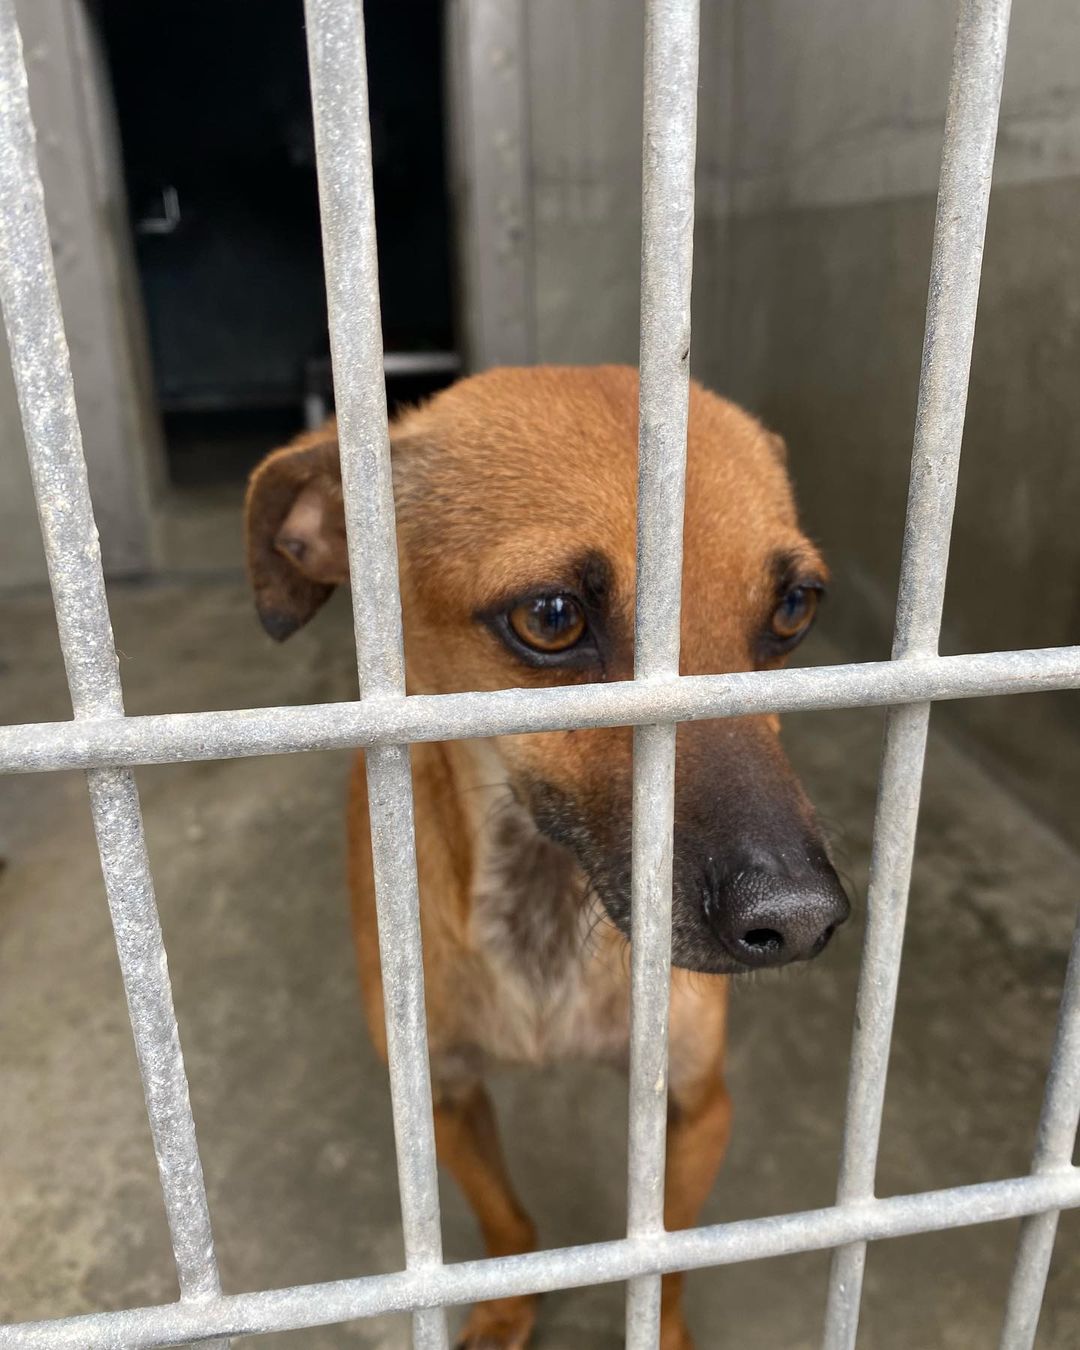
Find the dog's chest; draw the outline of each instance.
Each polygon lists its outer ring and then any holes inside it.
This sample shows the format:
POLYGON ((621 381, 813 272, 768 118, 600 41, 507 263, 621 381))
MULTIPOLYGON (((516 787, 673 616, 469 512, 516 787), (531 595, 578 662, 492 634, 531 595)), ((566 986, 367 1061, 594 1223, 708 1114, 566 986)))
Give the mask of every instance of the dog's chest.
POLYGON ((514 809, 504 812, 488 834, 474 884, 470 922, 471 953, 481 967, 469 1018, 469 1031, 477 1049, 496 1059, 537 1064, 570 1058, 624 1060, 628 1036, 627 957, 622 944, 613 944, 609 927, 586 901, 584 881, 570 853, 538 834, 529 817, 514 809))

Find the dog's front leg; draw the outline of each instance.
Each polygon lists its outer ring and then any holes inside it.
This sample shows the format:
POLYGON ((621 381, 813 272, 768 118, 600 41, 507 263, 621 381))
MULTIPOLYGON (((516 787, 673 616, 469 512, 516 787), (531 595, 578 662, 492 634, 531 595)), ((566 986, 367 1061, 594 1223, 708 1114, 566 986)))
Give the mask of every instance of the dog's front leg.
MULTIPOLYGON (((477 1084, 461 1093, 440 1094, 435 1106, 435 1130, 438 1159, 454 1177, 477 1216, 488 1255, 503 1256, 533 1251, 537 1230, 515 1194, 504 1163, 491 1101, 483 1085, 477 1084)), ((481 1303, 474 1306, 457 1344, 459 1350, 525 1350, 536 1317, 536 1296, 517 1296, 481 1303)))
MULTIPOLYGON (((693 1226, 714 1182, 726 1149, 730 1132, 731 1105, 718 1064, 704 1080, 670 1090, 667 1141, 664 1220, 666 1229, 672 1231, 693 1226)), ((676 1273, 662 1277, 660 1350, 693 1350, 693 1343, 685 1323, 681 1307, 682 1274, 676 1273)))

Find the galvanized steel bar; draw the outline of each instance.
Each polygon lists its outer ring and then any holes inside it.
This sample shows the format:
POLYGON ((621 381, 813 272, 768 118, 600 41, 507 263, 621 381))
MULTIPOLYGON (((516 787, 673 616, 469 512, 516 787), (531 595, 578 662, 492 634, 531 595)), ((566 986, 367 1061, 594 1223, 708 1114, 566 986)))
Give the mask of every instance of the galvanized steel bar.
MULTIPOLYGON (((700 0, 648 0, 646 7, 644 83, 638 498, 634 680, 672 679, 679 671, 682 556, 688 399, 700 0)), ((663 1231, 671 957, 672 871, 676 725, 668 721, 635 728, 632 805, 630 1092, 628 1176, 628 1234, 633 1238, 663 1231)), ((627 1350, 651 1350, 659 1343, 660 1277, 645 1274, 630 1281, 627 1293, 627 1350)))
POLYGON ((180 1279, 180 1304, 0 1328, 0 1347, 144 1347, 311 1326, 390 1311, 413 1310, 416 1346, 446 1346, 445 1304, 629 1278, 627 1329, 631 1348, 657 1344, 659 1273, 836 1246, 825 1344, 853 1347, 867 1240, 1025 1215, 1001 1350, 1030 1350, 1060 1209, 1080 1205, 1080 1174, 1069 1165, 1080 1111, 1080 927, 1070 963, 1031 1177, 876 1201, 873 1185, 929 711, 933 699, 1080 686, 1080 648, 936 658, 1009 7, 1008 0, 965 0, 961 10, 945 140, 893 663, 678 679, 698 18, 697 0, 651 0, 648 13, 644 158, 638 590, 635 682, 617 685, 405 698, 392 493, 382 363, 361 0, 306 0, 361 701, 339 705, 125 718, 38 179, 12 0, 0 0, 0 284, 76 720, 0 730, 0 771, 87 768, 94 820, 180 1279), (377 896, 407 1269, 397 1274, 222 1298, 134 780, 123 766, 349 745, 366 747, 377 896), (442 1266, 407 742, 617 724, 635 724, 633 1010, 628 1233, 623 1241, 447 1267, 442 1266), (662 1231, 675 725, 681 719, 890 703, 881 780, 838 1205, 831 1209, 666 1234, 662 1231))
MULTIPOLYGON (((405 687, 393 490, 384 377, 364 28, 362 0, 305 0, 329 321, 361 702, 402 696, 405 687)), ((392 1103, 407 1267, 425 1270, 443 1260, 427 1040, 410 760, 407 747, 393 744, 370 748, 365 755, 392 1103)), ((413 1316, 413 1342, 417 1350, 444 1350, 448 1342, 445 1314, 441 1309, 420 1309, 413 1316)))
POLYGON ((699 30, 700 0, 648 0, 646 11, 642 188, 642 245, 640 327, 639 462, 637 546, 637 597, 635 631, 635 679, 646 680, 677 675, 679 669, 681 588, 688 409, 699 30))
MULTIPOLYGON (((962 438, 1010 11, 1010 0, 961 0, 946 119, 893 654, 898 663, 937 654, 962 438)), ((859 1203, 873 1194, 930 708, 922 703, 890 710, 887 720, 872 853, 865 940, 858 992, 838 1203, 859 1203)), ((855 1350, 866 1252, 862 1242, 836 1252, 830 1278, 825 1334, 826 1350, 855 1350)))
POLYGON ((424 1306, 447 1305, 621 1281, 645 1271, 658 1272, 707 1268, 824 1249, 846 1242, 879 1240, 1010 1219, 1042 1210, 1080 1207, 1080 1168, 1062 1172, 893 1197, 841 1208, 835 1207, 561 1249, 222 1297, 203 1307, 180 1303, 0 1327, 0 1350, 147 1350, 225 1334, 262 1334, 349 1321, 424 1306))
MULTIPOLYGON (((62 649, 75 719, 70 735, 82 719, 122 717, 122 694, 100 559, 35 149, 26 78, 13 0, 0 0, 0 291, 62 649)), ((98 768, 87 774, 93 819, 182 1296, 196 1301, 220 1293, 206 1197, 135 783, 129 770, 98 768)))
MULTIPOLYGON (((1037 1175, 1069 1172, 1080 1124, 1080 920, 1078 916, 1067 972, 1031 1170, 1037 1175)), ((1027 1218, 1022 1225, 1014 1272, 1010 1287, 999 1350, 1033 1350, 1060 1212, 1053 1209, 1027 1218)))
MULTIPOLYGON (((930 704, 920 703, 903 708, 890 708, 887 717, 873 833, 865 935, 856 1004, 855 1023, 837 1203, 855 1203, 872 1197, 915 838, 930 704)), ((827 1350, 855 1350, 866 1252, 864 1242, 834 1252, 829 1284, 824 1344, 827 1350)))
MULTIPOLYGON (((674 786, 676 725, 666 723, 635 728, 633 737, 631 979, 627 1233, 633 1238, 663 1231, 666 1155, 669 1008, 670 1004, 674 786)), ((626 1350, 655 1350, 659 1343, 661 1284, 659 1275, 643 1274, 629 1280, 626 1299, 626 1350)))
POLYGON ((581 728, 649 724, 665 718, 687 721, 765 713, 840 709, 1080 688, 1080 648, 1071 647, 944 657, 915 662, 884 662, 611 684, 435 695, 413 695, 403 698, 89 720, 0 727, 0 773, 24 773, 120 765, 159 764, 318 750, 549 731, 570 726, 581 728))
POLYGON ((384 372, 363 15, 361 0, 305 0, 305 7, 333 373, 361 698, 400 693, 405 683, 393 491, 384 372))

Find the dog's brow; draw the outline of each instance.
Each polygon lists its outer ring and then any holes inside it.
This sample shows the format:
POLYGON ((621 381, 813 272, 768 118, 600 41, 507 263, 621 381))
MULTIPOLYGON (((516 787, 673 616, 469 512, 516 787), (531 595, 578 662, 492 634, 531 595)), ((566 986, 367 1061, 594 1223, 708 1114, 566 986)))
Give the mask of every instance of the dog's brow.
POLYGON ((563 590, 577 593, 588 608, 594 611, 600 610, 606 603, 613 583, 613 570, 605 555, 598 551, 590 551, 558 563, 547 563, 542 570, 517 579, 508 579, 477 605, 475 613, 482 617, 499 611, 536 595, 549 594, 563 590))
POLYGON ((578 568, 582 596, 586 603, 594 607, 598 607, 605 602, 610 592, 613 580, 612 569, 608 559, 601 553, 595 552, 586 555, 579 563, 578 568))
POLYGON ((778 589, 801 583, 824 586, 828 578, 827 568, 817 551, 808 542, 783 550, 773 555, 772 564, 772 572, 776 579, 778 589))

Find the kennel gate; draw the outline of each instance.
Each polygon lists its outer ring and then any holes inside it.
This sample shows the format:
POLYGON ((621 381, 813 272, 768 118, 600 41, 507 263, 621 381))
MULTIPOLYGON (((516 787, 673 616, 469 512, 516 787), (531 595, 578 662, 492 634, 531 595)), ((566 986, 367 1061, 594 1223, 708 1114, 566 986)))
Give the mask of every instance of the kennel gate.
POLYGON ((12 773, 84 768, 178 1275, 180 1296, 173 1304, 0 1326, 0 1350, 168 1346, 305 1327, 410 1310, 417 1350, 447 1347, 446 1305, 626 1279, 629 1350, 656 1347, 661 1273, 834 1248, 824 1336, 826 1350, 854 1347, 867 1241, 1024 1216, 1000 1343, 1001 1350, 1031 1350, 1060 1210, 1080 1205, 1080 1170, 1071 1165, 1080 1108, 1080 926, 1073 943, 1030 1175, 878 1200, 874 1179, 930 706, 933 700, 1080 687, 1080 647, 938 657, 937 650, 1009 17, 1009 0, 961 0, 947 111, 893 655, 889 662, 680 678, 678 668, 698 55, 698 0, 647 0, 643 161, 638 600, 634 681, 609 685, 406 697, 382 354, 361 0, 305 0, 360 691, 359 700, 330 705, 125 717, 36 158, 14 0, 0 0, 0 289, 74 716, 70 722, 0 728, 0 769, 12 773), (222 1293, 132 766, 328 748, 363 747, 366 754, 406 1264, 401 1272, 236 1295, 222 1293), (447 1265, 442 1260, 414 852, 410 742, 611 725, 634 725, 632 1006, 627 1237, 616 1241, 447 1265), (888 706, 837 1202, 829 1208, 667 1233, 662 1229, 675 729, 679 720, 872 705, 888 706))

